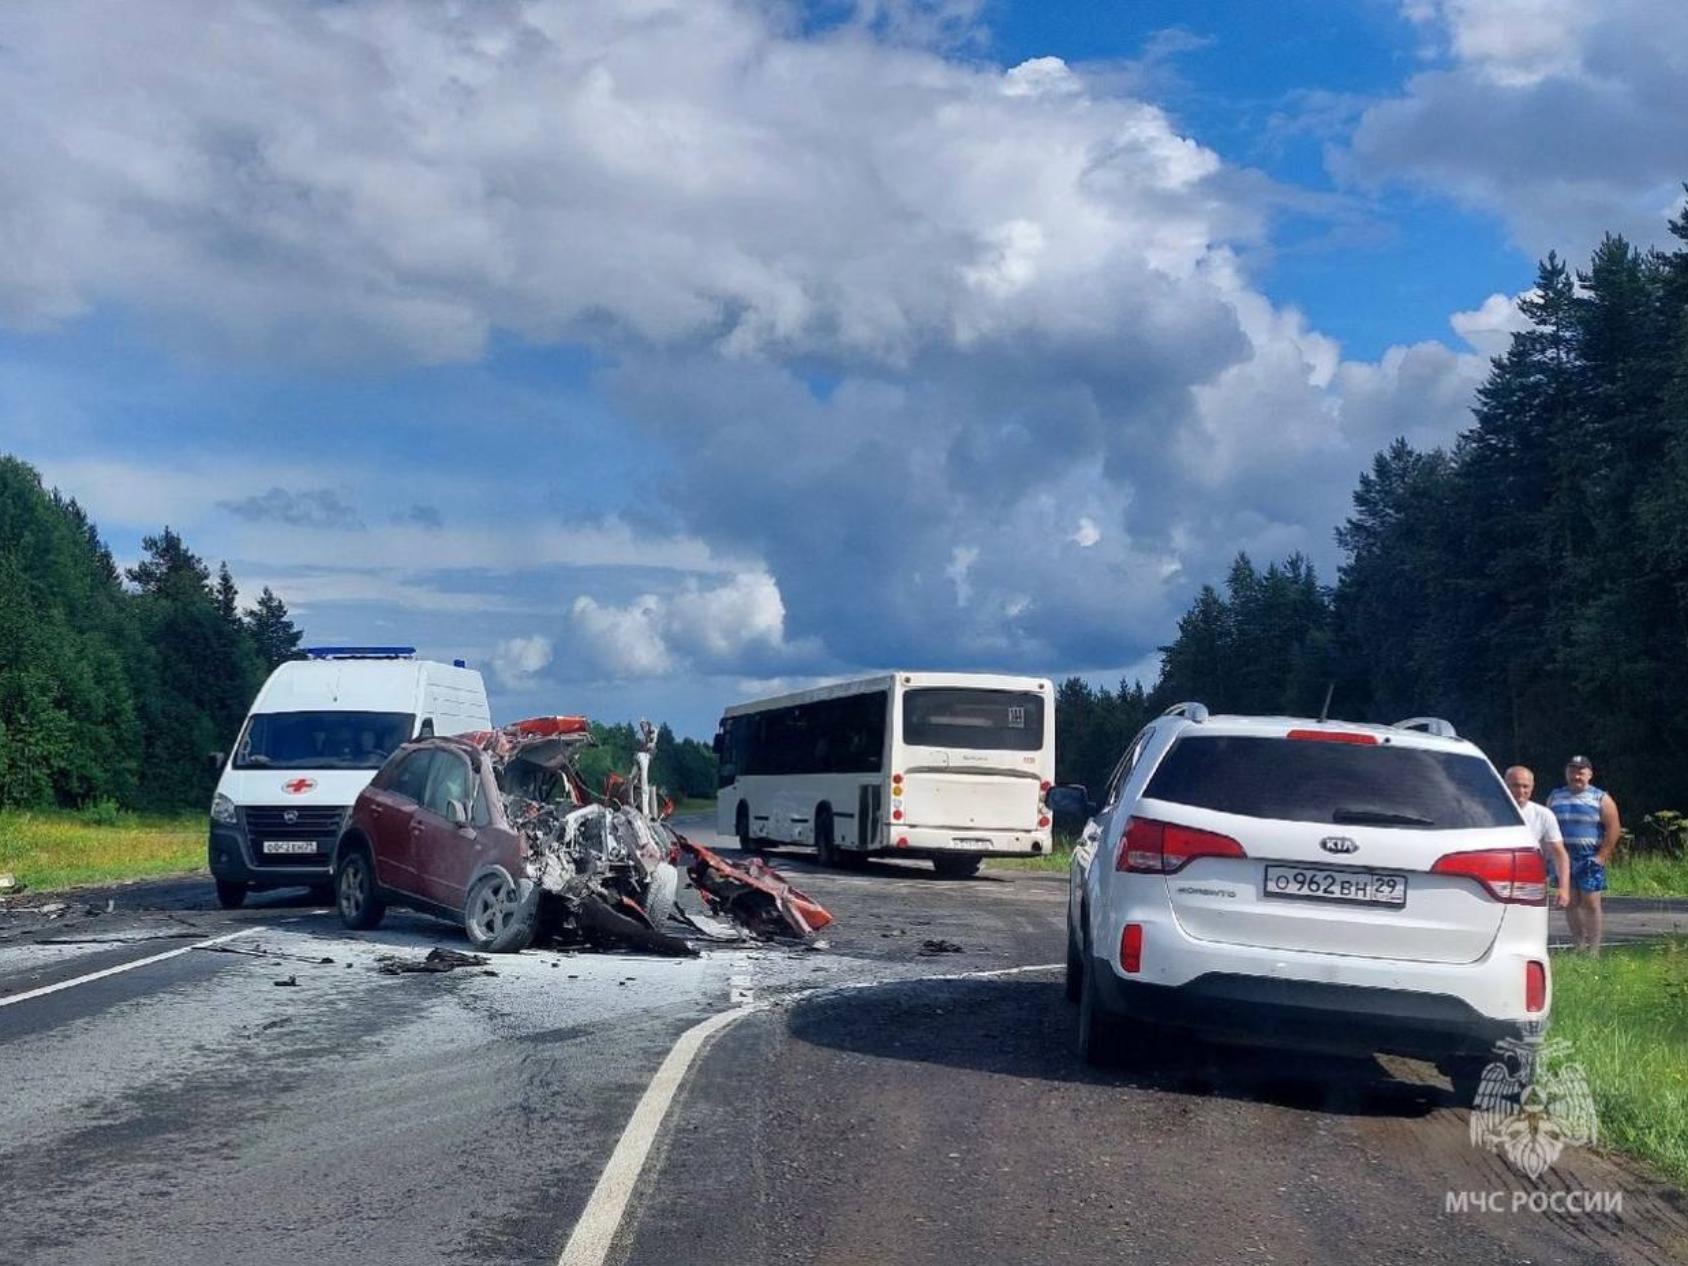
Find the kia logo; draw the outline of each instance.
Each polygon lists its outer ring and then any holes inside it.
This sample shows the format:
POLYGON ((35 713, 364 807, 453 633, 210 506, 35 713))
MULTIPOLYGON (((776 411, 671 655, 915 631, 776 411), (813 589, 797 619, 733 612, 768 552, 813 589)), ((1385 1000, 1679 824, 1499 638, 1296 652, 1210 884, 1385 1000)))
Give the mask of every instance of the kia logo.
POLYGON ((1325 851, 1335 854, 1351 854, 1357 851, 1359 845, 1353 840, 1346 837, 1326 837, 1320 841, 1320 847, 1325 851))

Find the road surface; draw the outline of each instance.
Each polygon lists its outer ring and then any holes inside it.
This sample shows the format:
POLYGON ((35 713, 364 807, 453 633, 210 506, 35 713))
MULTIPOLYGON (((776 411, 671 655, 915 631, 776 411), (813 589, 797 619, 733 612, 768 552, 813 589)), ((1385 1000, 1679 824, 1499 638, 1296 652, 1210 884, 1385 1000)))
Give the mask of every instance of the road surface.
POLYGON ((379 957, 466 947, 456 928, 397 913, 375 934, 346 934, 331 913, 275 893, 234 914, 214 909, 207 880, 167 881, 79 895, 57 919, 11 911, 0 917, 0 1183, 5 1196, 0 1261, 37 1263, 557 1263, 581 1218, 605 1231, 608 1261, 689 1266, 717 1263, 1342 1262, 1688 1261, 1688 1215, 1678 1194, 1624 1163, 1568 1151, 1538 1190, 1622 1193, 1622 1213, 1448 1210, 1448 1193, 1538 1191, 1466 1138, 1466 1117, 1431 1070, 1400 1061, 1335 1063, 1179 1049, 1154 1071, 1101 1075, 1079 1065, 1057 970, 1064 878, 1008 871, 946 882, 918 864, 875 863, 866 873, 822 872, 795 850, 774 858, 838 916, 824 950, 720 949, 692 961, 538 951, 493 960, 492 974, 382 975, 379 957), (628 1124, 678 1038, 725 1011, 741 1017, 710 1039, 657 1113, 623 1210, 606 1221, 600 1175, 636 1133, 628 1124))

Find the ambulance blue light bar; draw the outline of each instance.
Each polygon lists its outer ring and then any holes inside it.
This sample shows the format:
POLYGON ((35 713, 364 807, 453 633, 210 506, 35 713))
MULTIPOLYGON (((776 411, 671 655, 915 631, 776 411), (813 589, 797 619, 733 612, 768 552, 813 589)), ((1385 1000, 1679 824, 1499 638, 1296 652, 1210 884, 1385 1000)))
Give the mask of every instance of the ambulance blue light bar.
POLYGON ((417 649, 407 646, 320 646, 303 648, 307 658, 315 660, 338 659, 400 659, 413 658, 417 649))

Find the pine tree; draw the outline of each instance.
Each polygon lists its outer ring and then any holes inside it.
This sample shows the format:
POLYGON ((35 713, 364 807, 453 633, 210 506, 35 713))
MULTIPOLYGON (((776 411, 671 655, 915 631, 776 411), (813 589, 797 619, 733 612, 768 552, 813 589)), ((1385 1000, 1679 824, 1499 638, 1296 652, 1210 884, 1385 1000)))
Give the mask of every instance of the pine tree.
POLYGON ((266 585, 254 606, 245 610, 244 621, 259 658, 268 672, 297 655, 303 634, 291 621, 285 603, 266 585))

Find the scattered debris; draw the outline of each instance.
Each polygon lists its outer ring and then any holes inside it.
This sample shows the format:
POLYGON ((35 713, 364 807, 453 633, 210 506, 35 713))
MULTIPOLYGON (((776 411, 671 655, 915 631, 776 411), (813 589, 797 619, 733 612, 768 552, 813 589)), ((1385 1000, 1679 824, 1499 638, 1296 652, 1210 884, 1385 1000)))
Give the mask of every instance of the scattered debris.
POLYGON ((45 917, 52 918, 61 917, 68 908, 67 904, 62 902, 54 902, 35 907, 35 911, 45 917))
POLYGON ((31 943, 53 945, 124 945, 163 940, 192 939, 201 934, 194 932, 167 932, 127 937, 120 936, 102 937, 45 937, 37 938, 31 943))
POLYGON ((13 895, 27 891, 27 885, 19 881, 13 873, 9 872, 0 873, 0 895, 13 895))
MULTIPOLYGON (((263 958, 271 961, 272 965, 281 965, 280 960, 287 959, 314 965, 332 965, 336 960, 332 958, 290 953, 255 945, 249 948, 226 944, 193 946, 201 952, 263 958)), ((159 937, 142 939, 169 939, 192 936, 198 933, 175 933, 159 937)))
POLYGON ((298 983, 296 975, 291 975, 286 978, 275 980, 274 985, 281 987, 297 987, 298 983))
POLYGON ((832 922, 832 915, 759 857, 735 866, 713 851, 676 834, 677 856, 689 860, 688 872, 694 886, 716 914, 726 914, 758 936, 810 939, 816 931, 832 922))
POLYGON ((378 960, 378 969, 381 973, 391 975, 416 973, 439 974, 462 968, 472 967, 485 968, 490 960, 483 955, 471 954, 443 948, 434 948, 422 959, 405 958, 394 955, 383 955, 378 960))
POLYGON ((944 939, 927 939, 922 941, 920 952, 924 954, 941 954, 964 953, 964 947, 955 942, 944 939))

